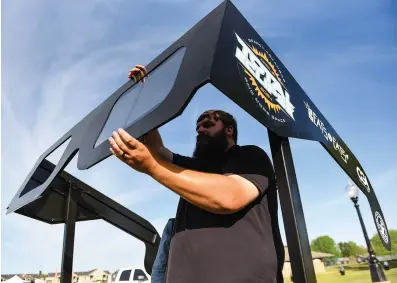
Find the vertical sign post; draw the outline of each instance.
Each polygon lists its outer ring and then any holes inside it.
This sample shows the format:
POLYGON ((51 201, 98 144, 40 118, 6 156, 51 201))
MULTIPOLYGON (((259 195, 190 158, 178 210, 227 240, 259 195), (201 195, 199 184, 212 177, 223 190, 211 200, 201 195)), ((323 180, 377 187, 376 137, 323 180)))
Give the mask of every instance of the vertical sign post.
POLYGON ((288 138, 281 137, 268 129, 268 133, 276 176, 281 207, 286 235, 294 282, 307 283, 316 283, 316 279, 312 260, 310 247, 299 190, 293 162, 291 150, 288 138))
POLYGON ((73 256, 74 248, 75 228, 77 213, 77 206, 76 202, 72 199, 72 189, 73 191, 72 183, 70 183, 69 190, 66 205, 66 219, 64 231, 64 237, 62 257, 61 278, 61 283, 72 283, 73 256))

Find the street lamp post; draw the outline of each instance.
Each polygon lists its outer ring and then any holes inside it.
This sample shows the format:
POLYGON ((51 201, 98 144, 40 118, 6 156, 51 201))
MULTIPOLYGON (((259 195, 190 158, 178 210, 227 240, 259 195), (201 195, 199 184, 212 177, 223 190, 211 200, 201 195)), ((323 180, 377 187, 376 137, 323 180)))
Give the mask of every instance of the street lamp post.
POLYGON ((386 277, 380 264, 371 245, 365 226, 362 218, 358 203, 358 187, 350 181, 346 187, 346 189, 349 197, 353 202, 357 212, 366 243, 369 256, 368 257, 369 267, 371 275, 372 282, 382 282, 387 281, 386 277))

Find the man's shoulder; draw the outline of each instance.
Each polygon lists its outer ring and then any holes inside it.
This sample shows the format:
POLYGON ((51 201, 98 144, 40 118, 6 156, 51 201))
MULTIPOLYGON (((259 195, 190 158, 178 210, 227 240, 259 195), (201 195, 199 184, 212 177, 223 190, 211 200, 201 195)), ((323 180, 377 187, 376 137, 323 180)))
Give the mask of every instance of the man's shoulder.
POLYGON ((234 147, 223 169, 223 173, 231 173, 239 175, 248 178, 252 182, 256 184, 259 183, 263 184, 261 191, 264 192, 268 185, 268 180, 272 179, 274 174, 272 163, 266 152, 258 146, 254 145, 243 145, 234 147), (259 178, 259 176, 263 176, 268 179, 259 178))
POLYGON ((234 163, 238 163, 242 166, 247 166, 247 164, 257 165, 258 164, 264 164, 268 165, 272 167, 272 163, 271 160, 268 155, 261 147, 254 145, 237 145, 234 150, 233 148, 232 154, 232 158, 228 160, 234 163))
POLYGON ((244 156, 248 157, 252 157, 265 158, 270 160, 268 155, 261 147, 254 145, 241 145, 243 146, 238 146, 237 152, 238 152, 244 156))
POLYGON ((193 170, 197 169, 198 165, 198 163, 196 159, 191 157, 186 156, 174 153, 173 152, 173 156, 172 163, 178 166, 193 170))
POLYGON ((238 146, 240 150, 245 151, 253 151, 266 153, 265 152, 262 148, 258 147, 260 146, 253 145, 240 145, 238 146))

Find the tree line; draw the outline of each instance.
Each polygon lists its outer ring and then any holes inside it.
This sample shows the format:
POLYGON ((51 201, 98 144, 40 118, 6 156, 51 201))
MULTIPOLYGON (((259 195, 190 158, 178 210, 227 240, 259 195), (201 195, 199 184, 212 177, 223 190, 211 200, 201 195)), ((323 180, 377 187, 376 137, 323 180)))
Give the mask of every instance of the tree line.
MULTIPOLYGON (((357 255, 367 255, 367 247, 359 245, 353 241, 342 242, 336 243, 329 235, 323 235, 325 236, 320 236, 311 241, 311 250, 314 251, 328 253, 335 255, 334 260, 338 257, 353 257, 357 255)), ((380 239, 378 234, 373 235, 370 240, 372 247, 377 255, 397 255, 397 229, 389 230, 392 249, 391 251, 387 251, 383 246, 380 239)))

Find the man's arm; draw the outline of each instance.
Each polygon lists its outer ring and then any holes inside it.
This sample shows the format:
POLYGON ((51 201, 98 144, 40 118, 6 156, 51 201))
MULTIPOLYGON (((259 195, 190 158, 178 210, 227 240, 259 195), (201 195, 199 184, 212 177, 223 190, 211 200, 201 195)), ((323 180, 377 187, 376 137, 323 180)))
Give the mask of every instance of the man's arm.
POLYGON ((162 139, 158 130, 156 129, 149 132, 145 135, 143 139, 143 143, 148 146, 151 150, 153 150, 159 154, 161 158, 169 162, 173 162, 173 153, 169 149, 164 146, 162 139))
MULTIPOLYGON (((237 175, 230 171, 230 174, 225 175, 204 173, 183 168, 163 159, 155 152, 134 138, 121 128, 117 132, 113 132, 113 136, 109 138, 111 152, 132 168, 138 171, 149 175, 159 182, 191 203, 205 210, 219 214, 227 214, 236 212, 246 206, 258 197, 260 191, 263 193, 266 189, 268 184, 257 182, 256 172, 235 172, 238 174, 249 174, 249 180, 241 175, 237 175)), ((252 163, 258 163, 257 156, 246 156, 245 161, 247 164, 252 163)), ((265 176, 261 176, 262 180, 267 178, 265 176)))
POLYGON ((211 212, 219 214, 227 214, 236 212, 250 203, 259 195, 259 190, 254 184, 243 177, 231 174, 225 175, 204 173, 183 168, 161 158, 157 152, 151 150, 146 146, 134 138, 121 128, 117 132, 113 132, 113 136, 108 139, 111 146, 110 151, 121 160, 137 171, 147 174, 188 201, 197 206, 211 212))
MULTIPOLYGON (((232 174, 225 175, 204 173, 179 167, 164 159, 159 156, 158 152, 152 150, 134 138, 121 128, 117 132, 113 132, 113 137, 108 138, 112 147, 111 152, 132 168, 140 172, 150 175, 156 180, 188 201, 193 204, 208 211, 219 214, 228 214, 236 212, 246 206, 258 197, 259 191, 263 192, 266 189, 264 185, 259 185, 250 175, 250 180, 242 176, 236 175, 229 171, 232 174)), ((255 172, 245 172, 246 174, 255 172)), ((238 171, 237 174, 242 174, 238 171)))
POLYGON ((218 214, 230 214, 239 211, 258 197, 259 193, 258 189, 253 183, 242 177, 234 174, 227 175, 205 173, 192 170, 188 170, 166 161, 160 161, 158 165, 149 174, 160 183, 176 193, 189 202, 207 211, 218 214))

